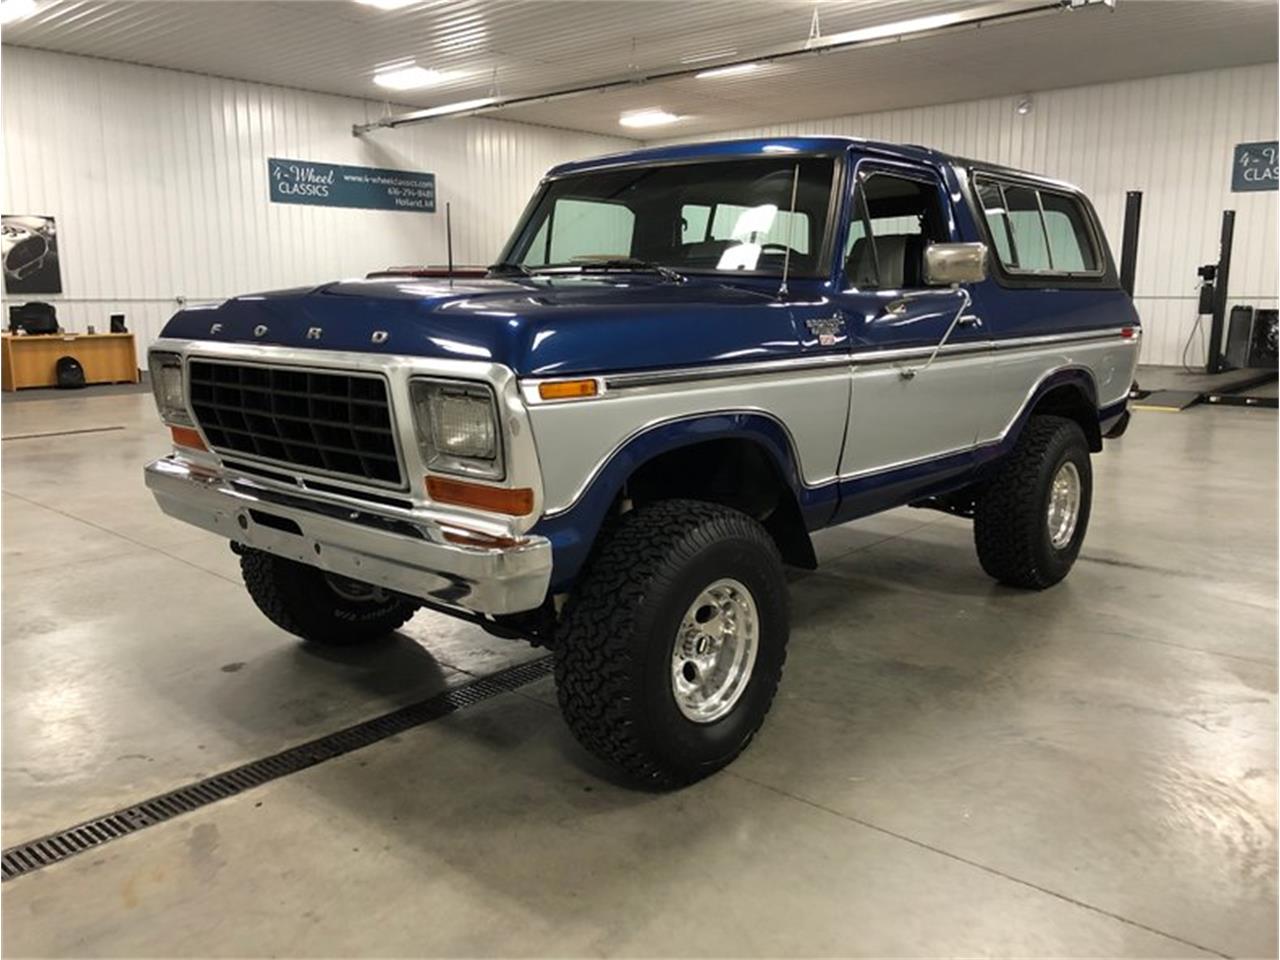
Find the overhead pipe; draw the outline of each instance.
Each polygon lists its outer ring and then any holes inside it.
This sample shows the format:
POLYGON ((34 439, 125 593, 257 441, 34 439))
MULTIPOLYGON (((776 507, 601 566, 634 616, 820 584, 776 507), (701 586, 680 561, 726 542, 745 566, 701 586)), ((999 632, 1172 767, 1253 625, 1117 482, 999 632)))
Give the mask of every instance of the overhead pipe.
MULTIPOLYGON (((839 32, 827 41, 820 37, 808 39, 802 46, 776 50, 754 56, 725 61, 712 62, 603 81, 541 93, 507 98, 491 96, 385 116, 373 121, 352 125, 352 135, 359 137, 371 131, 440 119, 482 115, 516 107, 548 103, 589 94, 605 92, 692 77, 700 73, 753 64, 764 64, 860 47, 899 42, 907 38, 921 38, 964 29, 975 29, 991 23, 1019 20, 1096 5, 1078 0, 1052 0, 1027 8, 1010 11, 1004 3, 989 4, 973 9, 991 11, 934 28, 879 37, 841 41, 839 32)), ((1114 9, 1113 1, 1101 5, 1114 9)), ((843 33, 856 34, 866 31, 854 30, 843 33)))

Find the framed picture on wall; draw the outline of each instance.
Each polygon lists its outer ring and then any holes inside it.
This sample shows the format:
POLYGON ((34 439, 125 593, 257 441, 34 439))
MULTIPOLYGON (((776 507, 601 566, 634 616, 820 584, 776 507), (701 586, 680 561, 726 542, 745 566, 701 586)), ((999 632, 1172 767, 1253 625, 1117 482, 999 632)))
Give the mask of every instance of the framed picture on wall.
POLYGON ((52 216, 7 214, 0 217, 0 248, 3 258, 5 293, 11 295, 44 294, 58 294, 62 292, 55 220, 52 216))

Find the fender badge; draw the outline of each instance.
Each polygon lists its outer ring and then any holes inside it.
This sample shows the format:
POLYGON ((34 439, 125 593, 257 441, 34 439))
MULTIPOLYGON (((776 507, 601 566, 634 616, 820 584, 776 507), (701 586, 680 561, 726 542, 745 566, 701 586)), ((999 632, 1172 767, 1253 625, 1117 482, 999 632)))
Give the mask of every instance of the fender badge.
POLYGON ((844 334, 844 321, 839 317, 829 317, 827 318, 815 318, 806 320, 806 325, 810 331, 817 339, 819 345, 826 346, 835 345, 840 337, 844 334))
POLYGON ((265 335, 268 331, 268 326, 260 324, 256 326, 253 331, 254 336, 259 338, 265 335))
POLYGON ((320 340, 322 333, 322 328, 318 327, 309 327, 306 333, 306 339, 311 340, 320 340))
POLYGON ((371 342, 375 344, 381 344, 386 342, 389 336, 387 331, 378 330, 380 331, 374 331, 371 337, 371 342))
POLYGON ((223 325, 220 323, 216 322, 211 324, 209 332, 210 336, 221 332, 223 325))

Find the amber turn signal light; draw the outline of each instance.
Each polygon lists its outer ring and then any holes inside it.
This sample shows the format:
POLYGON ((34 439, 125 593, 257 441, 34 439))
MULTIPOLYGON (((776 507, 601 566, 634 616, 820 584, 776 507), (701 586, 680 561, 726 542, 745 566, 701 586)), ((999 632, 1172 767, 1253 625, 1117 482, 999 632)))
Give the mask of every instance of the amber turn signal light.
POLYGON ((529 488, 502 488, 428 475, 426 479, 427 495, 435 502, 470 507, 477 509, 514 516, 528 515, 533 510, 533 491, 529 488))
POLYGON ((207 452, 207 447, 196 430, 187 427, 170 425, 172 440, 175 445, 207 452))
POLYGON ((594 378, 542 383, 538 385, 539 397, 543 400, 556 400, 580 398, 597 396, 599 392, 599 384, 594 378))

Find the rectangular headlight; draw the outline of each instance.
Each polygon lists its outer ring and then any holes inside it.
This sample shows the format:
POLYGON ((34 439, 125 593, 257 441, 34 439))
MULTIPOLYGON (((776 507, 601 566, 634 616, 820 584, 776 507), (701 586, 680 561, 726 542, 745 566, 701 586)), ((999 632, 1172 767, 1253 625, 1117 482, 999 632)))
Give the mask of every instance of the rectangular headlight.
POLYGON ((503 475, 502 451, 495 400, 491 389, 485 385, 447 381, 413 380, 410 385, 416 429, 423 460, 429 469, 442 472, 501 479, 503 475))
POLYGON ((194 426, 186 407, 183 386, 183 375, 181 359, 176 353, 152 352, 149 356, 149 368, 154 397, 160 417, 165 423, 194 426))

